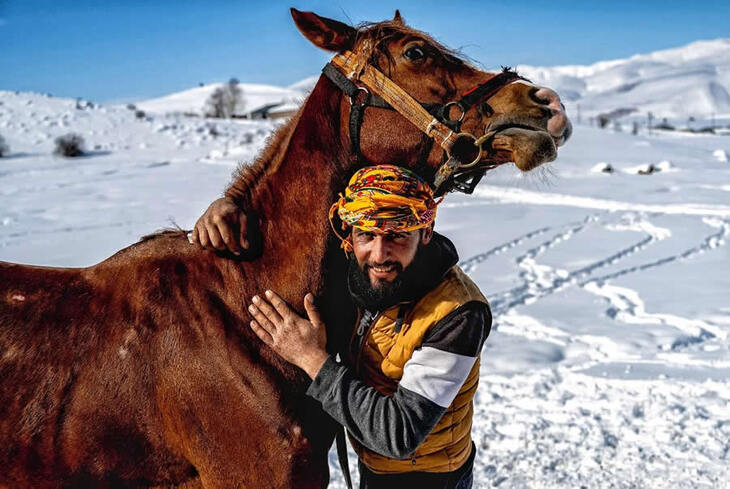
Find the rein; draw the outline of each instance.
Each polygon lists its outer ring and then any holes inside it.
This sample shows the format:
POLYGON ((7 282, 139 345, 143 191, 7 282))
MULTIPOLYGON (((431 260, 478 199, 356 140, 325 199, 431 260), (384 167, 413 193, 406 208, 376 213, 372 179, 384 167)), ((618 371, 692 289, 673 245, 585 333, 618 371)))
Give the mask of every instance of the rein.
POLYGON ((397 111, 418 128, 427 136, 427 143, 421 155, 421 159, 427 159, 434 141, 443 149, 442 163, 434 178, 435 194, 440 195, 455 190, 470 194, 488 169, 495 168, 496 164, 476 166, 483 158, 483 144, 492 139, 497 131, 489 131, 479 139, 471 133, 460 132, 461 124, 467 112, 475 105, 486 101, 507 85, 523 78, 513 71, 506 69, 462 94, 461 100, 444 103, 421 103, 412 97, 408 93, 361 57, 347 51, 337 55, 321 71, 350 98, 350 109, 349 131, 352 151, 360 157, 360 128, 365 107, 373 107, 397 111), (462 112, 458 119, 450 119, 450 112, 453 105, 462 112), (357 102, 359 92, 365 92, 365 101, 357 102))

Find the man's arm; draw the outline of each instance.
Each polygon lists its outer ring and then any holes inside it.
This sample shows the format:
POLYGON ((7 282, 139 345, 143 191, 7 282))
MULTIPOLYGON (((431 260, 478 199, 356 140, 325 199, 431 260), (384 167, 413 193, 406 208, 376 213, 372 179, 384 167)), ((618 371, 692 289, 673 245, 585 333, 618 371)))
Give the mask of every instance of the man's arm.
POLYGON ((351 369, 329 357, 322 366, 306 393, 321 402, 325 411, 348 430, 352 436, 369 449, 388 457, 402 459, 410 456, 435 426, 462 386, 474 364, 491 327, 491 314, 486 303, 471 302, 459 308, 430 328, 421 346, 405 364, 402 378, 394 394, 390 396, 382 394, 356 377, 351 369))

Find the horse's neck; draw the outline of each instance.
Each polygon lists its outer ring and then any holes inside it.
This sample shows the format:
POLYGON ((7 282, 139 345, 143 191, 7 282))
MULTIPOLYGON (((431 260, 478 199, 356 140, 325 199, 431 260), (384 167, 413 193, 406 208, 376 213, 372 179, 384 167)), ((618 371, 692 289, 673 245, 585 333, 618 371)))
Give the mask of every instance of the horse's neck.
POLYGON ((349 154, 343 149, 340 132, 339 92, 327 79, 320 79, 288 134, 279 142, 280 146, 269 159, 268 166, 250 191, 250 208, 259 213, 262 221, 263 254, 259 261, 264 280, 258 279, 259 285, 276 290, 290 302, 300 308, 304 294, 309 291, 317 295, 323 292, 324 282, 323 272, 326 252, 332 241, 328 219, 328 212, 336 194, 334 190, 343 188, 351 166, 349 154))

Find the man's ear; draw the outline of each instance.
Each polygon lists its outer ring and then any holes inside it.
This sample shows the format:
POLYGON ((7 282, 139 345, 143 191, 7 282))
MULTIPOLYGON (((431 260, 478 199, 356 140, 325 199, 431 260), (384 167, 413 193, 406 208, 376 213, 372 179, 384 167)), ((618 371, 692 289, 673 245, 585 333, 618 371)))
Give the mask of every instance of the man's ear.
POLYGON ((354 45, 356 37, 356 29, 338 21, 318 16, 312 12, 303 12, 291 7, 291 14, 297 27, 304 36, 317 47, 330 51, 339 52, 352 49, 354 45))
POLYGON ((433 236, 434 223, 432 221, 432 223, 425 227, 421 229, 421 245, 427 245, 431 240, 433 236))

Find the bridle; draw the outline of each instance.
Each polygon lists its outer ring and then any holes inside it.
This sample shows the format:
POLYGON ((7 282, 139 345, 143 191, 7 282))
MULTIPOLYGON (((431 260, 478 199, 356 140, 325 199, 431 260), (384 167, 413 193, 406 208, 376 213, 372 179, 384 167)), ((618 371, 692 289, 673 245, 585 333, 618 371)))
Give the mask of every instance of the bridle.
POLYGON ((360 129, 365 108, 372 107, 395 110, 421 130, 426 135, 426 142, 420 156, 421 160, 427 159, 435 140, 443 150, 442 162, 434 177, 435 195, 442 195, 452 190, 471 194, 485 173, 499 164, 484 161, 484 143, 491 141, 497 131, 492 129, 479 138, 470 133, 460 132, 461 124, 467 112, 475 105, 485 102, 506 86, 518 80, 530 81, 507 68, 462 94, 459 100, 443 103, 420 103, 366 60, 363 56, 347 51, 335 56, 322 70, 324 75, 350 98, 349 130, 351 149, 358 159, 362 159, 360 148, 360 129), (453 106, 460 110, 459 119, 450 119, 450 113, 453 106), (364 99, 358 103, 360 92, 365 94, 364 99))

